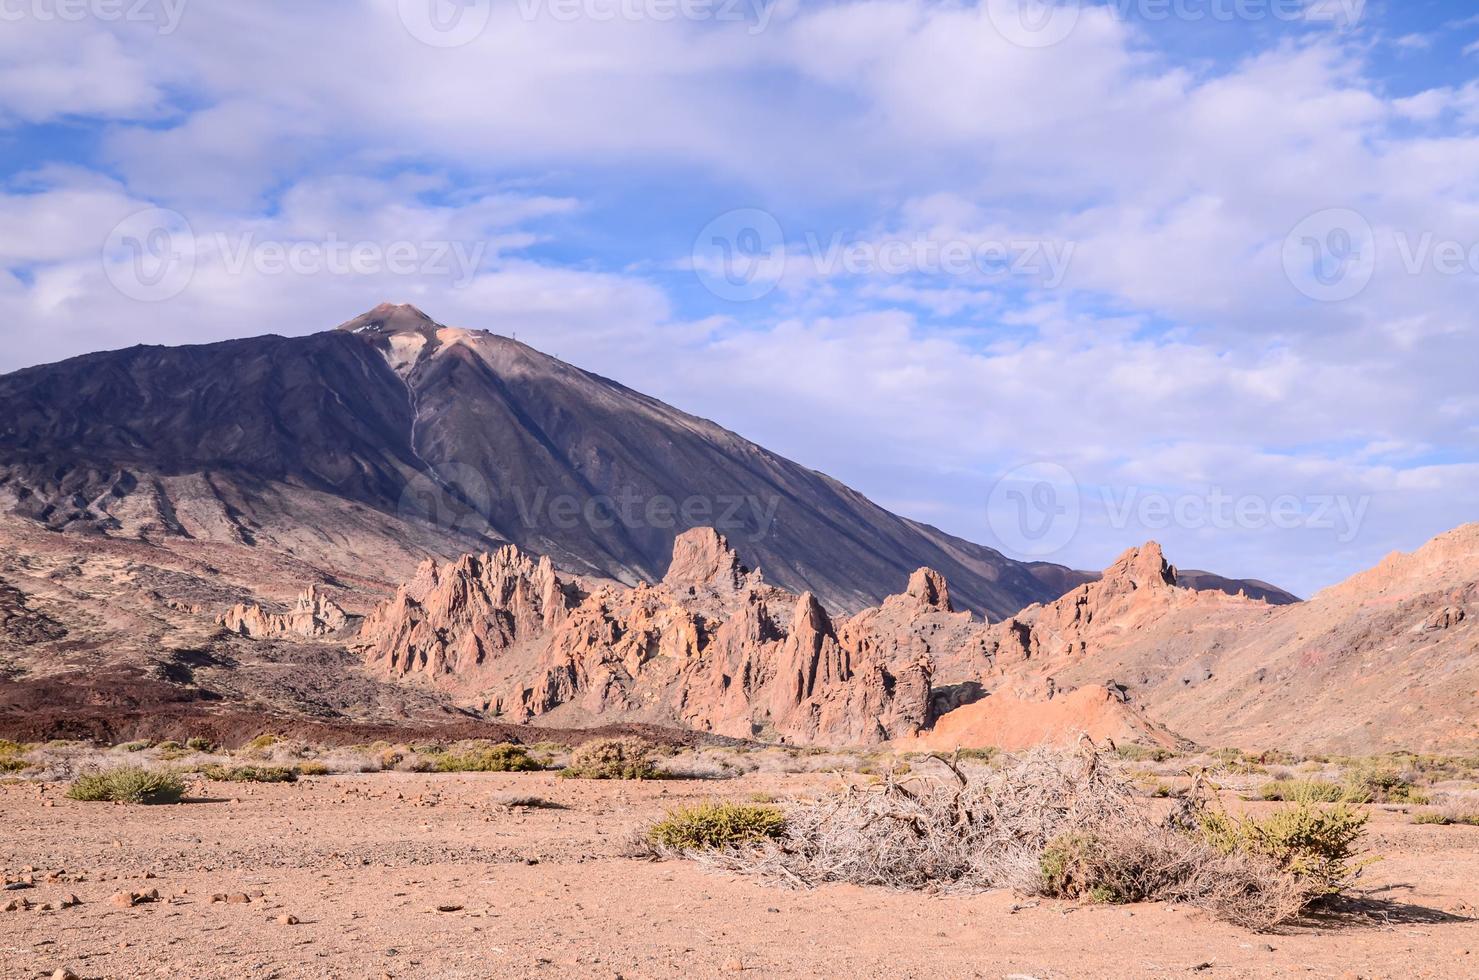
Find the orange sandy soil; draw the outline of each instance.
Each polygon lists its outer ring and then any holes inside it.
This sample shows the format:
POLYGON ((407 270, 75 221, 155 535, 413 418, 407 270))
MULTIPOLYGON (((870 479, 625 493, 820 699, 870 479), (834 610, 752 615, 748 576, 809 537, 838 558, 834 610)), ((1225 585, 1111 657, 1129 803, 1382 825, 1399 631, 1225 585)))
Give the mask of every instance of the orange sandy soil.
POLYGON ((823 794, 837 776, 767 773, 713 782, 591 783, 538 774, 426 775, 388 774, 307 778, 294 785, 196 784, 201 801, 166 807, 129 807, 62 800, 60 786, 0 785, 0 861, 9 880, 31 873, 35 887, 0 893, 0 908, 16 897, 39 907, 0 913, 0 978, 34 978, 68 966, 80 977, 435 977, 1036 977, 1475 977, 1479 971, 1479 828, 1410 825, 1404 813, 1376 811, 1371 844, 1386 857, 1365 873, 1363 900, 1340 912, 1267 936, 1218 923, 1197 910, 1164 906, 1082 907, 997 893, 944 897, 843 886, 796 892, 678 861, 654 862, 628 857, 630 836, 675 803, 767 793, 784 800, 823 794), (568 809, 507 809, 498 800, 510 793, 538 795, 568 809), (116 892, 155 890, 161 900, 124 909, 109 903, 116 892), (258 894, 246 905, 211 902, 217 893, 258 894), (38 908, 70 893, 83 904, 53 911, 38 908))

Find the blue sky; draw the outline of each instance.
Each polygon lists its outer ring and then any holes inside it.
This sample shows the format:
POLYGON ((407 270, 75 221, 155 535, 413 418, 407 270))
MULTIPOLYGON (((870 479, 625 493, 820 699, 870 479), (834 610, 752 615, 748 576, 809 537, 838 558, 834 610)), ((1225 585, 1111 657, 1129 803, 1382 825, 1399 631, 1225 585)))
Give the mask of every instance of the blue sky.
POLYGON ((890 508, 1016 555, 1100 568, 1124 548, 1155 537, 1179 564, 1267 579, 1306 594, 1476 515, 1475 289, 1479 282, 1479 19, 1473 5, 1429 0, 1115 0, 1107 3, 689 0, 341 0, 319 3, 27 0, 6 5, 0 25, 0 311, 14 336, 0 351, 0 371, 100 348, 323 330, 384 300, 414 302, 445 323, 503 332, 676 404, 851 484, 890 508))

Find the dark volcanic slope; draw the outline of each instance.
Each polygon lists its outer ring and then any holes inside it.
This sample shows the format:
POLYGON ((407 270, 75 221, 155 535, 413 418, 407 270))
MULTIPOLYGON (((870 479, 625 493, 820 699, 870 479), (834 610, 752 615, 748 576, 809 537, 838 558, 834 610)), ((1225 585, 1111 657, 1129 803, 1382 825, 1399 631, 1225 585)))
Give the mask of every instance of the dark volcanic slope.
POLYGON ((510 340, 482 332, 442 328, 414 308, 385 305, 331 332, 299 338, 266 337, 183 348, 142 347, 88 356, 0 377, 0 505, 55 527, 94 527, 116 533, 201 533, 201 497, 206 497, 239 542, 278 544, 290 536, 294 554, 311 557, 317 543, 292 529, 306 525, 339 550, 372 523, 395 541, 446 554, 508 540, 574 571, 632 581, 661 577, 676 535, 691 526, 717 526, 747 562, 789 591, 811 590, 833 609, 854 610, 898 591, 913 569, 926 564, 946 574, 957 603, 998 617, 1057 596, 1080 577, 1059 566, 1023 563, 887 512, 839 482, 775 455, 722 428, 510 340), (352 526, 342 527, 327 500, 358 503, 352 526), (176 510, 193 514, 193 523, 175 520, 176 510))

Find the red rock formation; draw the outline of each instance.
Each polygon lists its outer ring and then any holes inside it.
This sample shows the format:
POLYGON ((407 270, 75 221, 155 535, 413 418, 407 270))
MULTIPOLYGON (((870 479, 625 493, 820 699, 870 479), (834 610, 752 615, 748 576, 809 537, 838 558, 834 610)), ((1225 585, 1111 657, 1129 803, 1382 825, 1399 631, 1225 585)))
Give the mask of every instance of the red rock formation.
MULTIPOLYGON (((989 721, 946 726, 966 740, 1009 729, 1019 738, 1023 730, 994 717, 1002 706, 1017 705, 1068 725, 1077 714, 1049 702, 1074 692, 1052 676, 1064 657, 1080 656, 1097 631, 1187 599, 1155 544, 1127 552, 1103 577, 1048 607, 1033 607, 1025 618, 990 626, 952 608, 947 582, 930 568, 916 570, 903 593, 838 623, 811 592, 798 596, 765 584, 759 572, 745 569, 721 534, 697 528, 678 536, 671 565, 661 582, 629 589, 608 583, 587 593, 558 579, 546 559, 536 564, 511 545, 490 556, 466 556, 441 568, 431 562, 365 621, 359 641, 371 670, 436 685, 497 716, 580 725, 596 719, 646 721, 745 737, 840 744, 871 743, 917 735, 942 715, 999 692, 989 721)), ((1099 734, 1152 731, 1111 676, 1094 678, 1093 729, 1099 734)))
POLYGON ((344 610, 320 591, 316 585, 310 585, 297 599, 294 607, 285 613, 271 613, 258 604, 238 604, 217 618, 216 623, 234 633, 256 639, 295 638, 317 638, 329 636, 345 628, 351 622, 344 610))
POLYGON ((360 644, 367 652, 368 664, 392 674, 459 675, 469 673, 514 645, 540 637, 563 618, 569 605, 564 587, 547 557, 535 563, 510 544, 491 554, 466 555, 440 568, 429 559, 418 568, 416 576, 366 619, 360 631, 360 644))
MULTIPOLYGON (((889 658, 890 650, 854 628, 844 641, 822 605, 809 593, 795 596, 765 584, 759 573, 744 568, 722 536, 707 528, 686 532, 675 541, 673 562, 661 583, 629 589, 608 585, 584 595, 560 582, 544 559, 537 566, 511 546, 484 558, 466 557, 441 568, 430 563, 366 620, 359 641, 370 669, 424 680, 454 690, 494 713, 523 720, 545 716, 572 722, 597 717, 660 722, 745 737, 760 736, 790 741, 872 742, 915 733, 930 720, 931 664, 927 657, 889 658)), ((912 601, 934 611, 949 605, 944 581, 930 572, 912 601)))

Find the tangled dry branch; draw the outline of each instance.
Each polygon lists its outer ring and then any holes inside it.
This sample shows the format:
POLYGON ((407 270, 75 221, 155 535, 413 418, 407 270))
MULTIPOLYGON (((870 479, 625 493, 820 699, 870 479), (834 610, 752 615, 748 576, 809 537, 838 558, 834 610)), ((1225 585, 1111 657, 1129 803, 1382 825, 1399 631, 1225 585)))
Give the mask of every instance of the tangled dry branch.
POLYGON ((1169 900, 1195 904, 1249 928, 1266 929, 1297 914, 1306 901, 1300 882, 1270 861, 1251 855, 1221 853, 1191 829, 1158 820, 1135 802, 1130 783, 1121 774, 1116 761, 1090 744, 1077 753, 1030 751, 999 768, 965 771, 956 760, 936 757, 942 765, 939 775, 886 780, 876 787, 849 787, 833 798, 791 809, 783 837, 757 845, 693 855, 716 866, 761 875, 798 887, 839 882, 931 891, 974 890, 1007 887, 1026 893, 1105 901, 1169 900))

